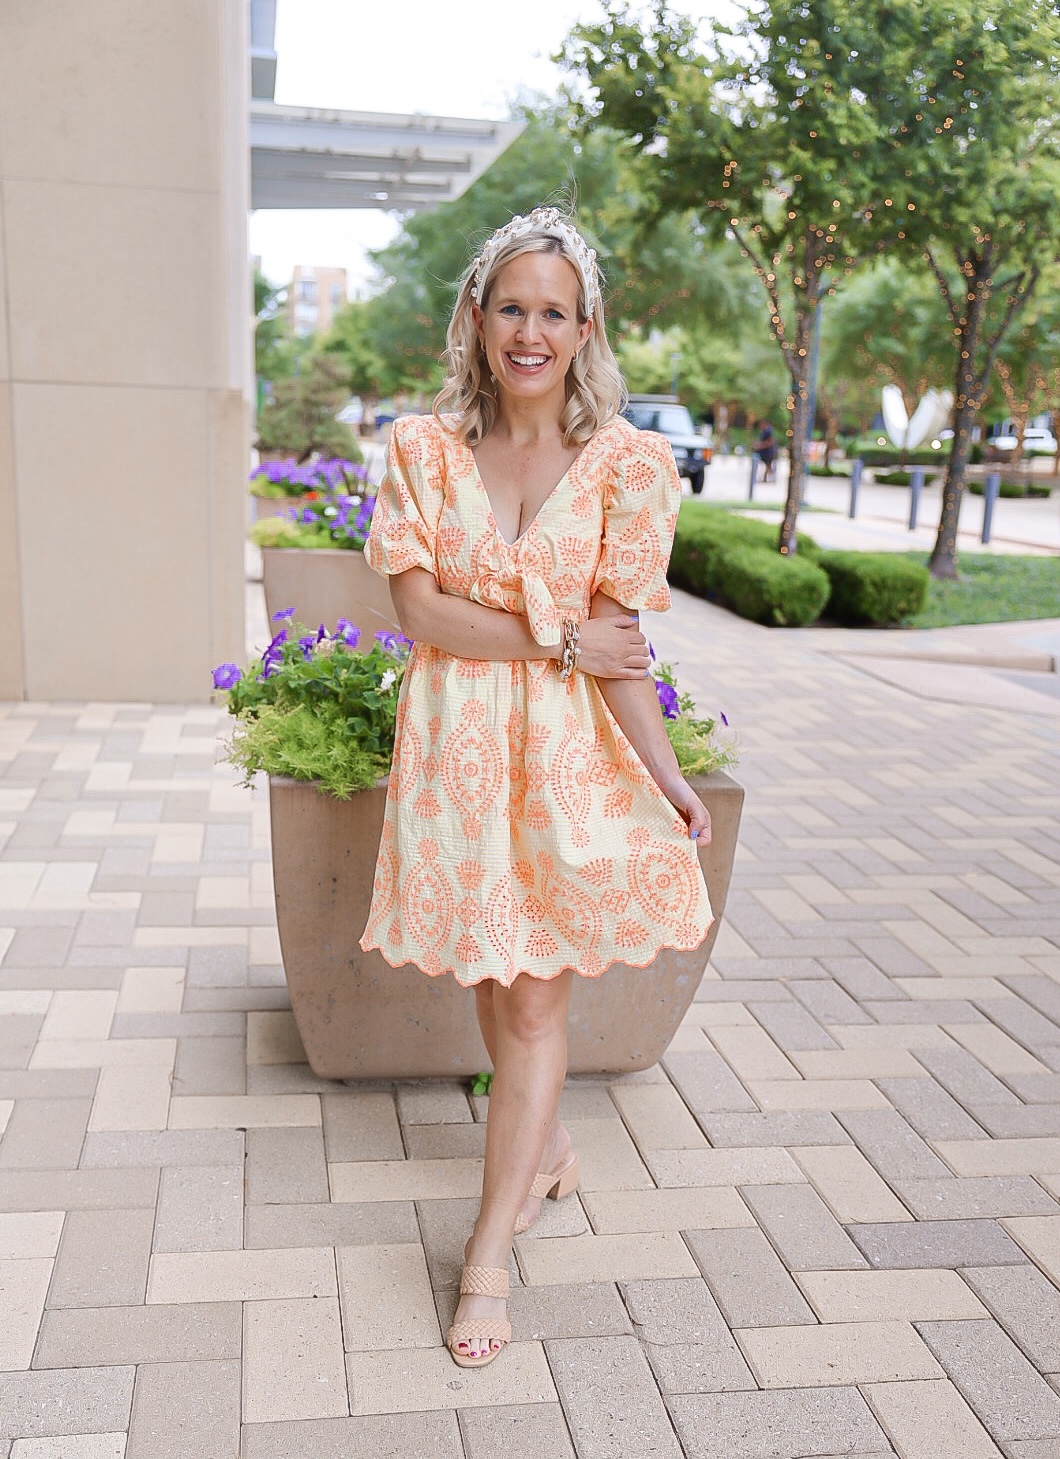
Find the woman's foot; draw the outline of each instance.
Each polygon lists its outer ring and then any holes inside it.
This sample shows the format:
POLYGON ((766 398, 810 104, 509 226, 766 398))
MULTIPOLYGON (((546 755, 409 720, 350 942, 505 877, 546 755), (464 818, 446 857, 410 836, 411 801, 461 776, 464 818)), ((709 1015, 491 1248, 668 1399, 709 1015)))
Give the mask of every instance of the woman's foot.
MULTIPOLYGON (((565 1127, 556 1120, 550 1130, 542 1156, 541 1174, 554 1175, 558 1178, 570 1168, 574 1159, 571 1139, 565 1127)), ((516 1226, 516 1234, 520 1234, 530 1228, 538 1219, 544 1194, 536 1196, 528 1195, 520 1211, 516 1226)))
POLYGON ((507 1316, 508 1264, 510 1248, 492 1254, 483 1246, 477 1245, 474 1233, 465 1247, 465 1265, 462 1273, 460 1298, 446 1340, 455 1362, 462 1366, 481 1366, 495 1358, 510 1339, 511 1331, 507 1316))

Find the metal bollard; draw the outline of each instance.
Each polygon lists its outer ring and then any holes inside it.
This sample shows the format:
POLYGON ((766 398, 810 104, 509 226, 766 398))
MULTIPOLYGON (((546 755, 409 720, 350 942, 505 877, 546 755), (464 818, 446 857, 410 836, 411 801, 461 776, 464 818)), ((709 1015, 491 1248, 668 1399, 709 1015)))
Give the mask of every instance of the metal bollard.
POLYGON ((981 541, 985 546, 990 540, 994 507, 1000 493, 1001 477, 999 473, 993 472, 987 475, 984 487, 984 508, 981 541))
POLYGON ((910 532, 916 530, 920 498, 924 486, 925 470, 922 466, 912 467, 910 484, 911 492, 909 527, 910 532))
POLYGON ((754 501, 754 491, 759 463, 759 459, 753 452, 750 459, 750 470, 748 492, 748 501, 754 501))
POLYGON ((861 458, 855 458, 851 465, 849 518, 854 519, 856 515, 858 490, 860 486, 864 463, 861 458))

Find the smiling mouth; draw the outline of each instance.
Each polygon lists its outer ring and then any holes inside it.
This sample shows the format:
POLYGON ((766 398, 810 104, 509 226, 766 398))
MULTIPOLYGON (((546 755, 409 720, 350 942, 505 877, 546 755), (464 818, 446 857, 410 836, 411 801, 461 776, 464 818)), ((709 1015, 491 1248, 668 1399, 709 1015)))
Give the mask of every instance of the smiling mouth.
POLYGON ((550 357, 536 354, 517 354, 509 352, 507 357, 512 364, 520 368, 538 368, 548 363, 550 357))

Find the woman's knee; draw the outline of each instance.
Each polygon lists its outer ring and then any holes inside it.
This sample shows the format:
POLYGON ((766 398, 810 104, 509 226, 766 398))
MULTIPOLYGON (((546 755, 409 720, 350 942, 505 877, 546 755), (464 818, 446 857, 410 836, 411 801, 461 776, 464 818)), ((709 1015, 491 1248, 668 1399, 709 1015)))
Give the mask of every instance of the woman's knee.
POLYGON ((522 974, 506 989, 498 989, 495 1003, 498 1025, 507 1035, 524 1043, 535 1044, 565 1036, 570 987, 568 974, 546 981, 522 974))

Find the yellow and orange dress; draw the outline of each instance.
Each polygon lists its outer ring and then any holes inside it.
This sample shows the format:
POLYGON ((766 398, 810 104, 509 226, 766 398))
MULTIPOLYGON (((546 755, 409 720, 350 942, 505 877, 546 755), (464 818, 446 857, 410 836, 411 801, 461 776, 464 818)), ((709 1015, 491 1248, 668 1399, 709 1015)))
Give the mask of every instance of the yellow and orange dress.
MULTIPOLYGON (((471 661, 418 642, 411 650, 400 694, 395 751, 369 918, 360 945, 396 966, 411 963, 433 977, 450 971, 466 986, 490 977, 508 986, 521 973, 548 980, 570 967, 583 976, 598 977, 613 961, 646 967, 664 947, 691 949, 702 941, 713 919, 694 841, 611 715, 595 678, 577 671, 564 682, 555 661, 471 661)), ((427 416, 396 420, 365 552, 369 565, 386 576, 420 566, 433 574, 444 592, 525 617, 538 644, 558 644, 564 617, 586 618, 597 589, 629 609, 664 610, 671 606, 666 575, 681 487, 667 439, 616 419, 594 434, 521 536, 511 544, 499 532, 471 448, 443 421, 427 416)))

